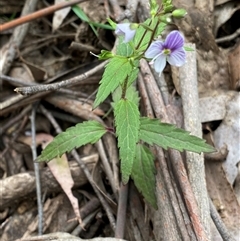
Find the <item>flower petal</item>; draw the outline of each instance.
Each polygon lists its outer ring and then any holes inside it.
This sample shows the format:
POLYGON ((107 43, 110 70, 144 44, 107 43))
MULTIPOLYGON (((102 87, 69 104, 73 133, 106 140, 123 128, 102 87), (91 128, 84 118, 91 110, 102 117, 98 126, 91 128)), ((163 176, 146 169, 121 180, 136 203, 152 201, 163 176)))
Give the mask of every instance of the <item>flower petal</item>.
POLYGON ((116 35, 124 35, 124 42, 129 42, 132 38, 133 40, 134 34, 135 36, 136 29, 131 29, 130 27, 130 23, 120 23, 122 24, 117 24, 117 26, 115 32, 116 35))
POLYGON ((165 67, 166 65, 166 56, 162 54, 163 55, 159 55, 155 61, 154 64, 154 68, 157 73, 161 73, 165 67))
POLYGON ((182 48, 184 43, 184 38, 182 34, 178 31, 175 30, 175 31, 170 32, 167 36, 164 44, 164 48, 169 49, 172 51, 173 51, 179 48, 182 48))
POLYGON ((118 25, 117 23, 115 32, 118 36, 119 33, 124 34, 126 33, 124 32, 127 32, 130 28, 130 23, 121 23, 119 24, 118 25))
POLYGON ((181 49, 178 49, 174 51, 169 55, 171 56, 167 56, 167 60, 169 63, 170 64, 174 66, 178 66, 178 67, 183 65, 185 63, 186 59, 186 53, 184 49, 183 48, 179 48, 181 49))
POLYGON ((150 46, 145 53, 145 57, 148 58, 153 58, 160 54, 162 52, 163 48, 163 42, 158 40, 159 41, 156 41, 152 42, 150 46))

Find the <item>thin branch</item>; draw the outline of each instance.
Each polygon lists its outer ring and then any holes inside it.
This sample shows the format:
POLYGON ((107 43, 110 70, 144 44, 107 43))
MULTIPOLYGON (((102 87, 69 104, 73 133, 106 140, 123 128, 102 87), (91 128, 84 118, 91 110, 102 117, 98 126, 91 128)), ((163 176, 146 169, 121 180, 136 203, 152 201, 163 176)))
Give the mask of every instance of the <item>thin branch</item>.
POLYGON ((80 81, 84 80, 90 76, 94 74, 105 66, 108 61, 104 61, 92 69, 80 75, 67 80, 64 80, 56 83, 50 84, 37 85, 25 87, 19 87, 14 90, 15 91, 23 95, 29 95, 40 92, 58 90, 56 89, 62 88, 68 86, 72 86, 76 84, 80 81))
POLYGON ((235 240, 228 231, 220 216, 215 207, 210 197, 207 199, 209 200, 210 212, 212 219, 223 240, 224 241, 235 241, 235 240))
POLYGON ((119 194, 118 208, 117 215, 117 220, 115 234, 115 238, 124 238, 125 229, 126 217, 127 203, 128 197, 129 183, 128 183, 125 185, 124 186, 122 182, 121 184, 119 194))
POLYGON ((8 128, 12 126, 18 121, 22 119, 31 109, 31 105, 27 106, 17 115, 18 116, 13 117, 6 122, 5 124, 1 126, 1 133, 4 133, 8 128))
POLYGON ((120 181, 119 174, 119 164, 118 151, 116 141, 115 135, 114 137, 111 133, 106 133, 103 137, 104 146, 106 146, 106 150, 108 154, 108 155, 111 159, 110 160, 112 165, 113 175, 113 181, 116 187, 117 193, 119 190, 120 184, 119 179, 120 181))
POLYGON ((78 154, 76 150, 72 150, 71 153, 78 163, 84 172, 89 181, 93 188, 101 203, 104 209, 105 210, 110 223, 110 225, 113 231, 115 231, 116 225, 115 219, 112 212, 110 207, 109 205, 103 197, 99 190, 98 190, 90 172, 89 171, 86 165, 81 159, 78 154))
MULTIPOLYGON (((186 59, 187 64, 183 65, 179 70, 180 85, 182 102, 183 103, 184 125, 185 130, 190 131, 192 134, 201 138, 202 136, 202 129, 199 114, 199 104, 197 74, 196 51, 195 44, 186 44, 194 51, 187 52, 186 59)), ((203 154, 198 154, 191 152, 186 151, 186 160, 189 180, 194 194, 196 198, 198 205, 200 213, 201 220, 208 238, 210 239, 210 215, 208 198, 207 187, 206 189, 205 171, 203 154)))
POLYGON ((217 44, 218 43, 221 43, 233 40, 234 39, 240 35, 240 28, 238 28, 233 34, 223 37, 219 38, 215 40, 217 44))
MULTIPOLYGON (((41 186, 39 168, 39 163, 34 162, 34 169, 36 180, 36 192, 37 196, 38 212, 38 235, 42 235, 43 231, 43 209, 41 197, 41 186)), ((32 113, 30 119, 31 117, 31 127, 32 141, 32 145, 31 145, 33 160, 36 160, 37 156, 36 145, 36 125, 35 123, 36 111, 38 103, 34 103, 36 104, 33 104, 32 113)))
POLYGON ((64 1, 60 3, 40 10, 35 12, 11 21, 0 25, 0 32, 4 31, 17 26, 31 21, 50 14, 56 11, 82 2, 86 1, 88 0, 75 0, 71 1, 64 1))
POLYGON ((104 168, 104 170, 107 176, 109 181, 114 194, 115 194, 116 199, 118 196, 118 191, 114 182, 114 179, 113 172, 109 163, 109 160, 108 160, 101 138, 95 145, 101 158, 102 164, 104 168))

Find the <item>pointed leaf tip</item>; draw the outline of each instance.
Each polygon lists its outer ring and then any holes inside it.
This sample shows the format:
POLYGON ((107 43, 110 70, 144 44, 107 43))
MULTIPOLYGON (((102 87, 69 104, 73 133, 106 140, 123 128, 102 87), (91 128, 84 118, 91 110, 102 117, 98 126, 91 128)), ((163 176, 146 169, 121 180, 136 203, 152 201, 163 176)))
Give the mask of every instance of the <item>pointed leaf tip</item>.
POLYGON ((125 185, 128 181, 132 171, 132 167, 135 156, 136 143, 137 143, 139 139, 138 134, 139 134, 140 118, 140 113, 137 104, 129 100, 125 99, 126 100, 122 99, 114 105, 114 111, 116 131, 117 136, 118 140, 119 154, 121 161, 121 165, 122 181, 125 185))
POLYGON ((37 159, 38 162, 45 161, 49 161, 58 156, 62 156, 65 152, 68 152, 75 148, 77 148, 83 145, 90 143, 92 144, 98 141, 106 132, 106 130, 104 126, 100 123, 96 121, 85 121, 85 122, 77 124, 76 126, 68 128, 65 132, 63 132, 56 136, 52 142, 43 150, 41 154, 37 159))
POLYGON ((172 148, 181 151, 185 150, 194 152, 198 153, 205 152, 213 152, 216 150, 211 146, 209 145, 202 139, 192 135, 188 132, 173 125, 166 123, 161 122, 157 119, 141 118, 140 130, 139 135, 139 139, 151 145, 155 144, 165 149, 172 148))

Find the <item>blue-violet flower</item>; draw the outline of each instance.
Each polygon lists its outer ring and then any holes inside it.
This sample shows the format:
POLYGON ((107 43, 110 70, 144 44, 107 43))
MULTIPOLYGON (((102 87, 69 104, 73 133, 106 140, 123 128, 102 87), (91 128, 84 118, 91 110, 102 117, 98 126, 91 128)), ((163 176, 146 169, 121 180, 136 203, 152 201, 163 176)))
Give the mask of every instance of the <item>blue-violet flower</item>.
POLYGON ((119 35, 123 35, 124 37, 124 42, 126 43, 133 39, 133 38, 135 34, 136 30, 135 26, 131 26, 134 24, 128 23, 119 23, 121 24, 117 24, 115 32, 115 34, 121 36, 119 35))
POLYGON ((184 38, 182 34, 178 31, 171 31, 167 36, 164 42, 159 40, 152 42, 150 46, 145 53, 145 57, 152 59, 149 64, 154 64, 154 67, 155 71, 161 73, 166 65, 166 62, 174 66, 182 66, 185 62, 186 58, 186 54, 184 48, 183 49, 184 42, 184 38))

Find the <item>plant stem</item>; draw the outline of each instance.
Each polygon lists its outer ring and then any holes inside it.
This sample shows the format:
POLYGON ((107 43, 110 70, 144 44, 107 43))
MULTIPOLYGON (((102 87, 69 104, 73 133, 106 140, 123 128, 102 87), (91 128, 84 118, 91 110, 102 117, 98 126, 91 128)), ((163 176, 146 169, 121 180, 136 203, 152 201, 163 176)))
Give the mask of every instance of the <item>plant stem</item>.
POLYGON ((126 95, 128 81, 127 77, 124 81, 123 85, 122 86, 122 92, 121 99, 125 99, 126 95))

